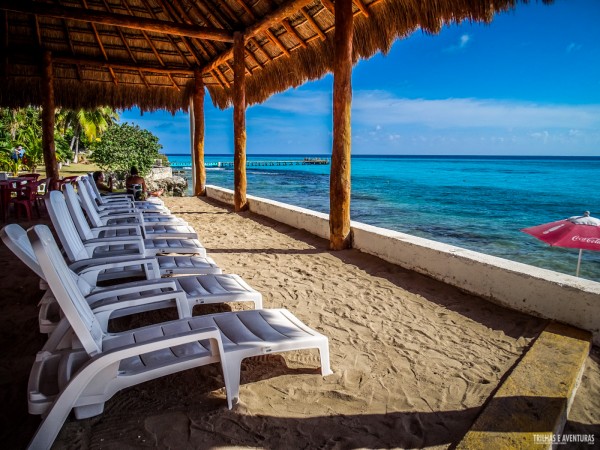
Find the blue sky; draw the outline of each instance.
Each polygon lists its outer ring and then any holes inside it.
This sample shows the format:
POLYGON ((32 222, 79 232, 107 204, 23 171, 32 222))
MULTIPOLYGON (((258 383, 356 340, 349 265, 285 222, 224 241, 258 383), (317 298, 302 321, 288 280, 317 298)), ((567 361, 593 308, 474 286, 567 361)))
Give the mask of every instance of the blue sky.
MULTIPOLYGON (((353 154, 424 154, 557 155, 600 156, 600 0, 556 0, 550 7, 536 1, 497 16, 490 25, 464 23, 446 27, 439 35, 431 36, 418 31, 408 38, 396 42, 388 55, 379 55, 356 64, 353 74, 353 107, 352 114, 353 154)), ((333 76, 329 76, 274 96, 261 105, 251 106, 247 111, 247 153, 328 154, 331 150, 332 107, 331 103, 333 76)), ((134 122, 158 135, 165 153, 190 153, 189 116, 181 112, 174 116, 166 112, 146 113, 142 115, 135 109, 121 113, 122 121, 134 122)), ((221 111, 214 108, 208 94, 205 101, 206 120, 206 154, 233 154, 232 109, 221 111)))

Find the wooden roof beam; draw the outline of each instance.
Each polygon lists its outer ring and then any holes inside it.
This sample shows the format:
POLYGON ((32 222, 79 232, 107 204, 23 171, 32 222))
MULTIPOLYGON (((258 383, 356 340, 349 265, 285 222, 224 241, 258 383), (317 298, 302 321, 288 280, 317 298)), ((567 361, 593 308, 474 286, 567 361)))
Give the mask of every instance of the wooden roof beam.
MULTIPOLYGON (((95 23, 89 23, 92 29, 97 42, 103 55, 105 60, 108 62, 108 56, 96 27, 95 23)), ((114 71, 112 67, 107 66, 109 72, 115 85, 118 85, 118 80, 114 71)), ((87 11, 88 7, 86 0, 82 0, 84 9, 84 11, 87 11)))
POLYGON ((335 16, 335 8, 333 2, 330 0, 321 0, 322 5, 328 10, 335 16))
MULTIPOLYGON (((63 25, 66 38, 72 55, 75 55, 75 52, 73 43, 71 38, 70 37, 70 33, 68 25, 66 20, 63 19, 62 22, 63 25)), ((76 70, 76 74, 79 81, 82 81, 82 77, 80 71, 80 69, 78 65, 74 65, 74 66, 76 70)))
POLYGON ((299 42, 302 47, 306 48, 307 44, 305 43, 301 37, 292 26, 288 19, 283 19, 282 23, 287 32, 294 36, 299 42))
MULTIPOLYGON (((212 56, 210 52, 211 51, 214 53, 218 53, 217 49, 213 46, 211 42, 205 42, 204 44, 197 39, 196 39, 191 42, 196 46, 205 54, 207 59, 210 59, 212 56)), ((179 15, 178 17, 188 24, 194 24, 188 12, 186 12, 178 2, 170 2, 175 9, 179 15)), ((196 9, 204 23, 208 23, 206 18, 205 18, 200 10, 197 7, 196 9)))
MULTIPOLYGON (((229 29, 233 28, 232 24, 228 21, 224 14, 218 9, 213 7, 207 2, 201 0, 197 0, 193 3, 197 10, 204 9, 203 14, 208 20, 211 18, 213 19, 209 21, 218 28, 229 29)), ((219 8, 226 3, 227 2, 219 2, 219 8)))
POLYGON ((255 36, 266 29, 279 23, 284 19, 293 15, 301 8, 310 4, 313 0, 291 0, 284 4, 274 11, 264 17, 264 18, 247 28, 244 34, 246 41, 251 37, 255 36))
POLYGON ((38 45, 41 49, 42 45, 41 31, 40 29, 38 17, 39 16, 35 15, 33 17, 33 23, 36 34, 36 37, 38 45))
POLYGON ((226 86, 214 70, 210 72, 210 74, 217 82, 221 87, 221 88, 226 89, 227 86, 226 86))
MULTIPOLYGON (((256 23, 247 28, 244 34, 244 39, 247 41, 262 32, 269 33, 268 28, 279 23, 284 19, 294 14, 301 8, 310 4, 313 0, 290 0, 268 15, 256 23)), ((233 47, 223 52, 207 64, 200 70, 204 73, 209 72, 219 65, 232 58, 233 52, 233 47)))
POLYGON ((118 26, 159 33, 193 37, 202 39, 233 43, 233 34, 225 30, 213 28, 138 17, 122 14, 107 13, 101 11, 70 7, 60 6, 23 0, 7 0, 0 3, 0 9, 14 12, 94 23, 98 24, 118 26))
POLYGON ((326 40, 326 36, 320 28, 319 26, 309 13, 307 11, 304 7, 300 9, 300 10, 302 14, 310 25, 311 27, 323 41, 326 40))
MULTIPOLYGON (((150 39, 145 31, 141 30, 141 32, 150 47, 161 65, 161 66, 165 67, 166 66, 161 56, 157 50, 152 40, 150 39)), ((172 84, 174 88, 180 91, 180 88, 175 81, 169 72, 167 75, 172 84)), ((134 15, 129 5, 126 0, 123 0, 123 3, 130 15, 134 15)), ((155 19, 157 17, 146 2, 144 2, 145 6, 150 12, 155 19)), ((171 36, 168 34, 168 38, 172 45, 178 48, 174 43, 171 36)), ((186 58, 181 55, 188 66, 190 66, 189 62, 186 58)))
POLYGON ((0 14, 1 20, 0 26, 1 30, 1 46, 3 55, 1 59, 0 77, 6 77, 8 73, 8 53, 7 51, 9 47, 8 16, 7 12, 3 11, 1 15, 0 14))
POLYGON ((369 13, 367 8, 363 2, 362 0, 353 0, 353 2, 362 13, 365 17, 369 17, 369 13))
POLYGON ((193 69, 186 67, 158 67, 136 64, 125 62, 109 61, 111 62, 89 58, 75 57, 64 55, 59 55, 55 54, 53 58, 54 63, 74 64, 98 66, 100 67, 147 72, 161 74, 185 74, 189 75, 193 74, 193 69))
POLYGON ((271 56, 262 48, 258 41, 257 42, 255 38, 251 38, 247 41, 253 43, 260 52, 262 52, 267 60, 270 61, 272 60, 271 56))
POLYGON ((267 28, 264 31, 267 37, 288 57, 292 55, 290 53, 289 51, 277 37, 267 28))
MULTIPOLYGON (((254 55, 252 52, 247 49, 245 49, 246 54, 255 64, 258 68, 262 69, 264 66, 254 55)), ((250 68, 250 73, 252 73, 252 71, 250 68)))
MULTIPOLYGON (((122 30, 118 27, 115 27, 119 35, 121 40, 125 47, 130 57, 134 63, 137 63, 137 60, 134 55, 126 39, 122 30)), ((142 71, 138 69, 138 73, 142 81, 147 88, 150 88, 150 85, 147 80, 142 71)), ((108 0, 103 0, 105 7, 108 12, 112 12, 110 6, 107 1, 108 0)), ((63 21, 66 27, 66 22, 64 19, 63 21)), ((79 66, 77 65, 78 72, 79 74, 79 66)))
POLYGON ((256 20, 257 17, 256 16, 250 7, 242 0, 236 0, 236 4, 237 2, 251 18, 252 20, 256 20))
MULTIPOLYGON (((173 47, 178 52, 181 57, 186 63, 187 65, 191 67, 191 65, 185 55, 179 47, 175 41, 172 35, 167 35, 168 39, 173 47)), ((142 2, 148 10, 154 19, 158 19, 158 17, 147 1, 148 0, 142 0, 142 2)), ((126 0, 124 0, 124 1, 126 5, 126 0)))
MULTIPOLYGON (((177 14, 179 14, 174 6, 173 2, 167 2, 163 0, 157 0, 159 5, 166 11, 168 16, 174 20, 180 23, 185 20, 177 14)), ((202 64, 201 58, 198 54, 198 50, 193 44, 192 39, 188 37, 182 36, 181 39, 184 44, 188 50, 192 55, 198 65, 202 64)), ((205 51, 203 47, 200 47, 200 51, 208 58, 211 56, 205 51)))

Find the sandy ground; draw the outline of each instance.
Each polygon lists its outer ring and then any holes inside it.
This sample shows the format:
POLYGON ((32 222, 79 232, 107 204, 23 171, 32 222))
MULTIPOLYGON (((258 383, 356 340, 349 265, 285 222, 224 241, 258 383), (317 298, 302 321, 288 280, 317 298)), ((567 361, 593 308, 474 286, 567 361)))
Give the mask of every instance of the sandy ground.
MULTIPOLYGON (((231 411, 227 410, 220 368, 215 364, 149 382, 118 393, 107 404, 103 415, 78 422, 71 416, 56 441, 55 448, 215 448, 242 447, 276 449, 450 447, 461 439, 498 383, 545 325, 543 320, 508 310, 355 250, 328 252, 327 242, 309 234, 249 213, 235 214, 226 207, 192 198, 171 198, 166 200, 173 213, 185 218, 197 230, 209 254, 226 273, 237 273, 264 295, 264 307, 287 308, 308 325, 329 337, 333 375, 321 378, 317 351, 294 352, 246 360, 243 366, 240 404, 231 411)), ((1 441, 5 448, 24 448, 40 421, 26 412, 26 382, 33 358, 45 340, 37 331, 36 301, 41 297, 35 276, 1 246, 0 285, 3 296, 0 320, 1 441)), ((593 433, 600 442, 600 359, 596 348, 589 359, 567 428, 572 433, 593 433)), ((176 317, 171 310, 113 322, 116 330, 176 317)), ((246 305, 225 305, 210 309, 195 309, 196 314, 242 308, 246 305)))

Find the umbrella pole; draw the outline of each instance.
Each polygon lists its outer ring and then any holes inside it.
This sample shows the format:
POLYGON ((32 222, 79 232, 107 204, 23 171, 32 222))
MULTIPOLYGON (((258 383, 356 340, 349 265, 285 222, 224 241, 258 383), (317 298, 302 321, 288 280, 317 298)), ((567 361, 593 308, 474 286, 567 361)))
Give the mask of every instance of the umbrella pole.
POLYGON ((578 264, 577 262, 576 276, 579 276, 580 267, 582 255, 582 250, 584 249, 580 249, 579 251, 578 264))

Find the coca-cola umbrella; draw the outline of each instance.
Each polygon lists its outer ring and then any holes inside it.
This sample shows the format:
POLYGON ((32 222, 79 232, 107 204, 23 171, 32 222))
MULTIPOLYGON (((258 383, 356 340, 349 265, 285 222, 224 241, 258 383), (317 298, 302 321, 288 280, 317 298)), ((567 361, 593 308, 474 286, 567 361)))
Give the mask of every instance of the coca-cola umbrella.
POLYGON ((600 219, 590 216, 590 212, 586 211, 583 216, 575 216, 565 219, 520 230, 531 235, 553 246, 573 248, 579 249, 579 256, 577 265, 576 276, 579 276, 579 272, 583 250, 589 250, 600 251, 600 219))

